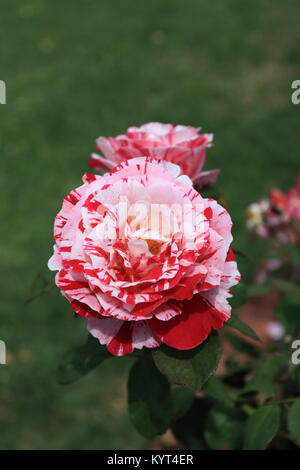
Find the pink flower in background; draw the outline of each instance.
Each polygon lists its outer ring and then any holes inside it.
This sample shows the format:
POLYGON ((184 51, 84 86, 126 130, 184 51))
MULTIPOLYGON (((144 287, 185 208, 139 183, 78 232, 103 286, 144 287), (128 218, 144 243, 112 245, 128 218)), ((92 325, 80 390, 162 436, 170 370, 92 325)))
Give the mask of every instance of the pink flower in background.
POLYGON ((268 199, 263 199, 250 205, 247 211, 247 226, 252 232, 264 237, 269 237, 274 239, 281 243, 300 243, 300 175, 299 175, 295 186, 286 192, 282 192, 277 189, 271 191, 268 199))
POLYGON ((159 162, 148 157, 126 160, 109 174, 102 176, 87 174, 83 177, 84 184, 70 193, 64 200, 62 208, 55 219, 54 230, 55 243, 53 256, 49 261, 49 269, 57 270, 56 283, 77 314, 88 319, 88 329, 112 354, 120 356, 130 353, 135 349, 154 348, 163 343, 177 349, 192 349, 204 341, 213 329, 218 330, 230 316, 231 308, 227 300, 231 295, 230 288, 239 282, 240 278, 235 259, 230 247, 232 240, 231 229, 232 223, 228 212, 214 200, 204 199, 193 189, 191 180, 186 175, 180 175, 180 167, 168 162, 159 162))
POLYGON ((143 124, 141 127, 131 127, 127 130, 126 134, 115 137, 99 137, 96 141, 96 147, 105 157, 96 154, 92 154, 88 164, 94 169, 101 171, 109 171, 122 162, 129 159, 138 157, 149 156, 155 159, 168 161, 176 164, 180 166, 183 174, 185 174, 194 180, 198 177, 197 184, 198 188, 215 182, 220 170, 214 170, 200 174, 205 163, 206 151, 207 147, 211 146, 213 138, 213 134, 199 134, 200 129, 190 126, 156 123, 143 124))

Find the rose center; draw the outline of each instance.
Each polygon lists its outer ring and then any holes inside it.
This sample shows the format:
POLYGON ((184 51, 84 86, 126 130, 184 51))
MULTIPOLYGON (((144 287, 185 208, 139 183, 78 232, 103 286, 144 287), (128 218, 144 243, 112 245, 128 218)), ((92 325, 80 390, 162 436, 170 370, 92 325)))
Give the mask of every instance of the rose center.
POLYGON ((158 241, 160 240, 145 239, 145 241, 147 244, 150 252, 155 256, 159 255, 161 251, 163 243, 164 242, 158 241))

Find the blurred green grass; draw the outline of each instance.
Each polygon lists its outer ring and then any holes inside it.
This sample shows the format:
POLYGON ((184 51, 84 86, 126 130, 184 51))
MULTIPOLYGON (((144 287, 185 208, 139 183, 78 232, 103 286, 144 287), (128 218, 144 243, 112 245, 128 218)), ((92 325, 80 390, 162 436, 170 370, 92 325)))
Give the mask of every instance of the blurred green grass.
POLYGON ((1 4, 0 35, 0 78, 7 83, 7 105, 0 105, 1 289, 0 338, 7 343, 8 365, 0 367, 0 448, 13 449, 102 449, 131 449, 148 447, 149 443, 138 436, 131 426, 126 411, 126 378, 131 359, 111 360, 77 384, 67 387, 57 386, 54 373, 56 364, 65 350, 82 342, 86 334, 85 320, 74 320, 71 310, 56 288, 26 306, 34 278, 41 269, 48 276, 45 266, 52 250, 53 219, 60 207, 64 195, 81 183, 81 175, 88 170, 87 161, 97 136, 121 133, 130 125, 138 125, 152 120, 202 126, 204 131, 215 133, 215 146, 208 151, 206 169, 222 168, 220 184, 225 193, 238 236, 240 249, 247 249, 248 240, 244 225, 244 210, 249 203, 264 195, 275 185, 285 189, 293 183, 299 168, 299 122, 300 106, 291 105, 291 82, 299 77, 299 22, 300 6, 298 0, 265 0, 213 2, 206 0, 153 0, 146 2, 79 0, 35 0, 25 1, 12 0, 1 4))

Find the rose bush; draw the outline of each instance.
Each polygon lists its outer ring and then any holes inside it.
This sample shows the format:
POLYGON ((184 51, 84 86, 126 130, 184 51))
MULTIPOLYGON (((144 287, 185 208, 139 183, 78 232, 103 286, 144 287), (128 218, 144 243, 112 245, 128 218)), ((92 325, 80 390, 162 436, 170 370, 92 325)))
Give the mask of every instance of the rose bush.
POLYGON ((111 173, 101 176, 86 174, 83 179, 84 184, 70 193, 64 200, 62 208, 55 219, 54 230, 55 243, 53 255, 49 261, 49 269, 57 270, 56 283, 77 314, 88 319, 88 329, 112 354, 121 356, 130 353, 135 349, 155 348, 162 343, 177 349, 192 349, 204 341, 213 329, 219 330, 230 316, 231 308, 227 300, 231 296, 230 288, 241 280, 235 259, 230 247, 232 240, 231 229, 232 223, 228 212, 214 200, 202 198, 200 194, 193 189, 191 179, 181 174, 178 166, 168 162, 158 162, 148 157, 129 159, 116 167, 111 173))
MULTIPOLYGON (((125 160, 138 157, 149 156, 155 159, 169 161, 180 166, 183 174, 187 175, 193 180, 198 178, 205 162, 207 147, 211 146, 213 138, 213 134, 199 134, 200 128, 189 126, 166 124, 156 122, 152 122, 139 127, 130 127, 124 135, 120 135, 116 137, 99 137, 96 141, 96 148, 103 154, 105 158, 96 154, 92 154, 88 164, 95 170, 105 171, 110 170, 125 160)), ((199 187, 215 182, 220 170, 213 170, 201 173, 201 180, 197 182, 199 187)))

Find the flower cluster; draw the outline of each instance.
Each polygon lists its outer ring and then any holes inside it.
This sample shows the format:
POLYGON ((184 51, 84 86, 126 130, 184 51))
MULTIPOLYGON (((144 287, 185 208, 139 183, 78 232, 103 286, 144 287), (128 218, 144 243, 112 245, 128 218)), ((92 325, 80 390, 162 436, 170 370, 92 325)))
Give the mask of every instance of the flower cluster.
POLYGON ((91 174, 84 175, 83 184, 65 197, 62 208, 54 220, 54 253, 49 262, 49 269, 57 271, 56 284, 77 314, 88 319, 88 331, 113 354, 120 356, 131 353, 134 349, 155 348, 164 343, 176 349, 192 349, 204 341, 213 329, 218 330, 230 316, 231 308, 227 300, 231 295, 230 288, 241 281, 234 255, 230 247, 232 240, 231 229, 232 223, 228 212, 214 200, 203 198, 193 187, 191 179, 181 171, 184 166, 189 174, 195 176, 203 164, 206 145, 211 137, 205 136, 195 137, 196 129, 179 126, 153 124, 145 126, 149 133, 130 127, 130 132, 139 135, 140 144, 127 148, 125 144, 129 139, 100 139, 99 145, 106 149, 112 159, 114 170, 102 176, 91 174), (151 141, 152 149, 162 149, 165 157, 159 161, 152 156, 139 156, 151 141), (181 159, 179 149, 184 137, 185 146, 189 141, 190 157, 181 159), (116 166, 121 150, 125 150, 123 162, 116 166), (168 161, 167 155, 172 159, 178 158, 180 166, 168 161), (160 140, 155 142, 155 132, 159 134, 160 140))
POLYGON ((300 239, 300 175, 299 175, 295 186, 284 193, 274 188, 270 193, 269 198, 261 200, 249 206, 247 212, 247 227, 254 233, 263 237, 269 237, 280 243, 299 243, 300 239))

